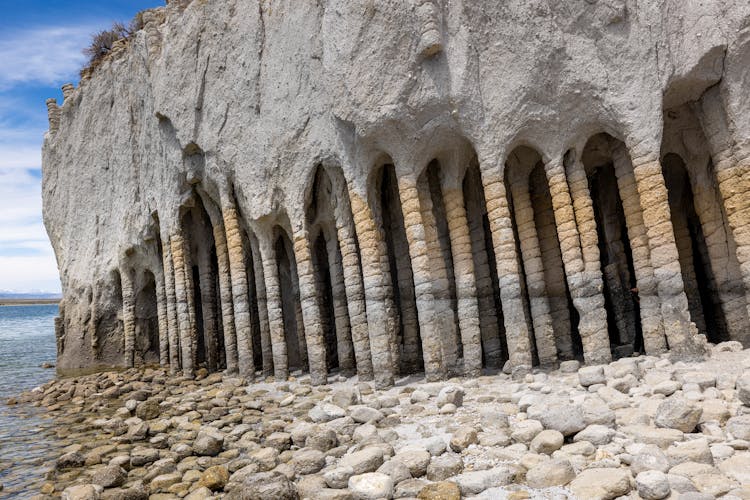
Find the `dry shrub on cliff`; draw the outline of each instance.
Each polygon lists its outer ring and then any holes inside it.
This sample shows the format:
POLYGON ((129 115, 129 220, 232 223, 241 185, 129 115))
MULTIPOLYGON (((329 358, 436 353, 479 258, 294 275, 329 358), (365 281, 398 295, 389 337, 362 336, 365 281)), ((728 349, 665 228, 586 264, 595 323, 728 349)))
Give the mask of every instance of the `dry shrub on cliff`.
POLYGON ((81 73, 89 72, 95 68, 105 56, 111 52, 115 43, 120 40, 127 40, 133 36, 136 32, 142 29, 144 25, 143 16, 143 11, 137 13, 128 25, 119 22, 115 22, 110 29, 100 31, 92 35, 92 39, 90 45, 83 49, 83 53, 88 57, 88 63, 81 73))

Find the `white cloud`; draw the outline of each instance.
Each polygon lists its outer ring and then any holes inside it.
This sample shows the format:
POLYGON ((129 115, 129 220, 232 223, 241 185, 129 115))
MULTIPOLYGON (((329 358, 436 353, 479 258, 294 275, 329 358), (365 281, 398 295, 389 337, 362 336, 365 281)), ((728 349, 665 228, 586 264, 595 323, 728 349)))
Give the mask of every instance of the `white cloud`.
POLYGON ((86 60, 81 50, 89 42, 91 34, 97 28, 87 25, 85 26, 67 26, 41 27, 6 33, 0 41, 0 59, 2 66, 0 73, 0 89, 14 86, 20 83, 31 82, 47 85, 58 85, 60 81, 76 79, 77 72, 86 60))
POLYGON ((41 196, 40 179, 30 170, 15 168, 0 168, 0 289, 60 291, 56 261, 44 227, 41 220, 41 196))
POLYGON ((21 292, 33 291, 54 292, 60 292, 57 265, 51 249, 49 254, 28 256, 0 256, 0 289, 13 290, 21 292))

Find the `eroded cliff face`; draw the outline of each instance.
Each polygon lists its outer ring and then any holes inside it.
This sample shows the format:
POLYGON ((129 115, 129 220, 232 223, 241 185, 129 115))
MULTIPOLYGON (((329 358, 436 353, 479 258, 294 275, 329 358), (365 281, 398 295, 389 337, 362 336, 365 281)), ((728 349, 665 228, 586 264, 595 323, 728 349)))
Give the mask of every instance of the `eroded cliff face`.
POLYGON ((50 102, 51 127, 43 147, 44 220, 58 259, 64 295, 57 327, 60 371, 159 362, 190 375, 200 367, 286 376, 290 369, 309 369, 317 384, 335 367, 387 385, 397 373, 424 369, 429 378, 505 363, 515 370, 577 357, 599 363, 629 352, 700 354, 703 342, 731 338, 747 342, 750 277, 750 229, 747 225, 750 147, 750 6, 745 2, 620 1, 512 2, 337 0, 300 1, 198 0, 172 3, 148 13, 146 27, 66 96, 60 108, 50 102))

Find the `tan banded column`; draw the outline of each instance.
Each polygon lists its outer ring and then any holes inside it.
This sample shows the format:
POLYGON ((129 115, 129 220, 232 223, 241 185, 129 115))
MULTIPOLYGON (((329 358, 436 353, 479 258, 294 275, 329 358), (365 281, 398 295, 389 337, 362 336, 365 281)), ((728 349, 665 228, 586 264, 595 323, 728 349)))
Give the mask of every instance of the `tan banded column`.
POLYGON ((534 218, 534 212, 530 197, 528 180, 528 176, 523 175, 521 179, 516 179, 511 182, 514 212, 520 243, 522 260, 525 272, 527 289, 532 317, 537 354, 541 365, 554 365, 557 361, 557 354, 554 333, 545 283, 544 268, 534 218))
POLYGON ((420 199, 416 179, 409 177, 399 177, 398 182, 398 187, 402 208, 405 228, 411 260, 415 290, 415 296, 421 335, 426 381, 434 381, 443 378, 445 374, 445 368, 443 364, 443 347, 435 307, 435 299, 430 266, 431 262, 424 224, 420 204, 420 199))
POLYGON ((339 252, 338 242, 335 234, 328 233, 326 238, 328 262, 331 285, 332 304, 337 342, 337 353, 340 371, 346 376, 352 376, 355 372, 355 360, 347 302, 346 289, 343 274, 342 259, 339 252))
POLYGON ((394 385, 394 374, 395 368, 392 362, 391 349, 391 334, 389 320, 389 313, 386 303, 385 276, 382 265, 383 259, 382 253, 383 247, 380 231, 378 230, 367 202, 356 193, 350 189, 349 194, 355 229, 359 243, 359 247, 361 255, 362 277, 366 306, 366 311, 372 363, 376 386, 380 388, 388 387, 394 385))
MULTIPOLYGON (((582 247, 574 207, 569 189, 562 157, 545 164, 545 171, 549 185, 561 254, 570 293, 580 319, 578 329, 582 340, 585 362, 591 364, 600 364, 609 363, 612 359, 609 340, 601 274, 598 265, 585 266, 582 247)), ((580 198, 588 198, 588 206, 585 199, 579 201, 579 210, 588 238, 592 238, 591 231, 593 230, 594 246, 598 245, 592 206, 587 185, 582 183, 580 177, 583 172, 583 182, 587 181, 582 166, 574 163, 572 180, 576 181, 576 195, 580 198), (591 219, 585 220, 588 215, 591 219)), ((598 247, 595 255, 598 262, 598 247)))
POLYGON ((341 256, 342 269, 346 295, 346 299, 357 372, 360 380, 365 381, 373 380, 373 366, 370 351, 370 343, 368 331, 367 314, 365 303, 365 292, 363 286, 355 231, 348 205, 348 199, 344 193, 338 197, 335 210, 337 235, 341 256))
POLYGON ((195 335, 194 328, 194 324, 191 317, 189 296, 192 294, 192 288, 188 288, 188 284, 186 274, 185 255, 186 251, 184 239, 181 234, 173 234, 170 239, 175 275, 175 287, 180 343, 183 375, 190 378, 194 377, 193 348, 192 339, 195 335))
POLYGON ((497 267, 498 281, 508 348, 510 367, 516 375, 530 370, 532 364, 531 349, 527 319, 525 313, 521 289, 521 278, 507 195, 502 175, 497 167, 482 165, 481 172, 497 267))
POLYGON ((279 381, 288 380, 288 365, 287 350, 285 338, 283 314, 278 270, 274 254, 272 243, 261 239, 259 246, 263 268, 263 275, 265 279, 266 301, 273 358, 274 377, 279 381))
POLYGON ((213 232, 216 252, 217 256, 219 291, 221 305, 222 321, 222 325, 227 373, 232 374, 238 373, 238 363, 237 340, 235 326, 234 309, 232 291, 231 274, 226 237, 226 231, 223 222, 217 223, 213 226, 213 232))
POLYGON ((205 352, 206 362, 208 371, 212 373, 217 371, 219 358, 218 347, 218 336, 216 310, 216 280, 211 268, 210 259, 208 255, 202 255, 199 267, 199 278, 200 282, 199 287, 201 295, 201 305, 203 324, 203 341, 205 352))
POLYGON ((258 310, 258 317, 260 329, 260 334, 262 357, 262 371, 264 378, 273 375, 273 357, 271 337, 269 323, 266 289, 263 267, 260 250, 257 242, 254 238, 251 242, 253 271, 256 294, 256 298, 258 310))
POLYGON ((236 207, 229 206, 223 209, 223 215, 228 251, 229 265, 232 284, 232 293, 238 356, 238 366, 240 376, 252 379, 255 373, 251 327, 251 311, 249 301, 247 277, 242 239, 236 207))
POLYGON ((122 314, 124 333, 124 351, 125 365, 128 369, 134 366, 135 330, 135 304, 134 287, 132 273, 131 269, 125 268, 121 272, 122 302, 122 314))
POLYGON ((613 162, 624 213, 631 250, 638 291, 641 321, 645 352, 650 355, 659 355, 667 350, 667 345, 662 318, 661 303, 657 290, 644 218, 634 174, 629 155, 624 146, 620 146, 613 153, 613 162))
POLYGON ((482 353, 479 310, 471 240, 464 201, 462 187, 458 186, 443 186, 443 196, 449 229, 452 256, 457 299, 457 305, 460 333, 463 346, 463 363, 464 375, 468 377, 475 377, 481 375, 482 363, 482 353))
POLYGON ((167 239, 166 243, 163 247, 164 282, 167 307, 168 325, 168 347, 169 351, 168 356, 170 368, 170 373, 173 375, 179 371, 180 367, 179 323, 178 318, 175 287, 175 277, 172 253, 171 248, 171 240, 167 239))
POLYGON ((308 234, 306 228, 298 227, 294 233, 294 256, 296 261, 300 296, 300 304, 302 313, 311 381, 313 385, 327 384, 327 369, 325 336, 322 325, 320 305, 318 300, 314 269, 308 234))
POLYGON ((691 359, 702 356, 705 351, 704 346, 698 340, 696 327, 691 323, 689 313, 669 209, 667 192, 659 161, 652 156, 648 155, 633 160, 633 170, 639 195, 642 212, 650 249, 651 260, 657 284, 657 293, 661 302, 662 316, 670 350, 679 358, 691 359))
POLYGON ((165 367, 169 365, 169 333, 166 294, 164 282, 164 276, 163 272, 159 272, 159 269, 155 269, 154 272, 157 306, 157 314, 159 337, 159 362, 161 367, 165 367))

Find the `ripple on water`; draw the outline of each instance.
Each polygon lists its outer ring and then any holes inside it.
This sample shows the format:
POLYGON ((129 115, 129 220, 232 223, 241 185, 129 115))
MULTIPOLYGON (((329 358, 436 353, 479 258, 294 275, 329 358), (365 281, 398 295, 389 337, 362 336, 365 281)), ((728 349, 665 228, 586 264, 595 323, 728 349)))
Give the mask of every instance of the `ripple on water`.
POLYGON ((58 310, 57 305, 0 306, 0 483, 4 485, 3 498, 27 498, 37 494, 52 463, 57 456, 61 444, 55 439, 52 419, 46 418, 44 410, 24 405, 10 407, 5 405, 6 399, 49 381, 54 375, 54 371, 39 367, 44 362, 55 361, 56 347, 54 332, 54 319, 58 310))

